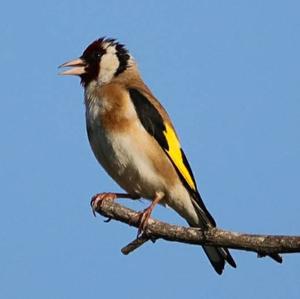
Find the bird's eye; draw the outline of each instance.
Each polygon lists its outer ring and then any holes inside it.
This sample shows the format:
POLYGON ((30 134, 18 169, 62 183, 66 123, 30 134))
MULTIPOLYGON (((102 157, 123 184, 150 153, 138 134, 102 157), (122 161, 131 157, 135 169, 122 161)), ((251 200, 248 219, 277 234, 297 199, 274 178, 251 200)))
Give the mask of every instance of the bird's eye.
POLYGON ((94 60, 99 60, 101 57, 101 53, 98 51, 94 51, 92 57, 94 60))

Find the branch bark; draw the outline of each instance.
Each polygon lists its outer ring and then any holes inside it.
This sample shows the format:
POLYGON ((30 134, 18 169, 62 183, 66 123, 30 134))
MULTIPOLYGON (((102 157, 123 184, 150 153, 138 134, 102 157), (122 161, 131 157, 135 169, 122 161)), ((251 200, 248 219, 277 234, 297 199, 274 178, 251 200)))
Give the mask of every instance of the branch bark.
MULTIPOLYGON (((269 235, 247 234, 228 231, 217 228, 203 230, 196 228, 191 228, 173 225, 150 218, 146 229, 142 235, 130 243, 122 249, 122 254, 128 254, 149 240, 153 241, 160 239, 190 244, 205 245, 220 246, 240 250, 256 252, 259 256, 263 256, 278 253, 293 253, 300 252, 300 236, 269 235)), ((119 221, 135 227, 139 227, 140 214, 111 200, 104 200, 95 208, 96 212, 105 217, 119 221)))

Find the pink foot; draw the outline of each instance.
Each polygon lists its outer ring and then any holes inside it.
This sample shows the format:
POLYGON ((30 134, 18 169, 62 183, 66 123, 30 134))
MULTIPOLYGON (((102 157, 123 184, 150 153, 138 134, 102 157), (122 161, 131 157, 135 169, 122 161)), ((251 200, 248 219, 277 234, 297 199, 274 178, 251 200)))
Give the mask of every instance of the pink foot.
POLYGON ((115 200, 117 198, 117 194, 116 193, 112 193, 104 192, 106 193, 101 193, 97 194, 92 197, 90 205, 91 205, 94 216, 96 216, 97 207, 100 206, 103 200, 115 200))
POLYGON ((145 230, 147 226, 149 218, 150 218, 153 208, 152 206, 149 207, 144 210, 144 211, 139 213, 140 215, 140 222, 137 235, 139 237, 145 230))
POLYGON ((164 194, 162 193, 156 193, 155 197, 149 207, 147 208, 142 212, 140 212, 140 222, 137 236, 139 237, 145 230, 147 226, 149 218, 150 218, 152 212, 155 207, 161 200, 164 196, 164 194))

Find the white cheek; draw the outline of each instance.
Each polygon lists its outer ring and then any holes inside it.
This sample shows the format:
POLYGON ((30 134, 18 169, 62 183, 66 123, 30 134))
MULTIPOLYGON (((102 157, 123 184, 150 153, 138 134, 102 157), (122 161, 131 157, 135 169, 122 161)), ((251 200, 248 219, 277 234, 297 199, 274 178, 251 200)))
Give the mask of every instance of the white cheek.
POLYGON ((103 55, 101 60, 100 67, 100 71, 99 75, 98 80, 100 84, 107 83, 112 79, 115 73, 119 66, 119 60, 115 53, 109 52, 107 54, 103 55))

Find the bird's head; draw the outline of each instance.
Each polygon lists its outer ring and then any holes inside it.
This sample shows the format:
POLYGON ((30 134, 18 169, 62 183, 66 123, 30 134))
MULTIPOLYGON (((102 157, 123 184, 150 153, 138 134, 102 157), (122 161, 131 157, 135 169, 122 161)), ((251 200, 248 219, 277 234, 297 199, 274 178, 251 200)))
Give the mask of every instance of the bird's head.
POLYGON ((109 83, 112 79, 121 74, 129 67, 132 58, 125 47, 113 39, 101 38, 96 40, 90 44, 79 58, 69 61, 59 66, 60 67, 67 67, 68 69, 60 73, 62 75, 76 75, 81 77, 81 81, 84 87, 93 81, 95 81, 100 84, 104 84, 109 83))

